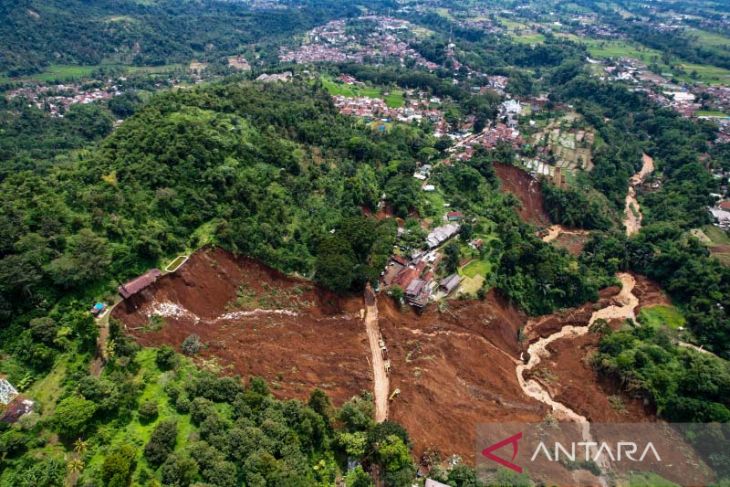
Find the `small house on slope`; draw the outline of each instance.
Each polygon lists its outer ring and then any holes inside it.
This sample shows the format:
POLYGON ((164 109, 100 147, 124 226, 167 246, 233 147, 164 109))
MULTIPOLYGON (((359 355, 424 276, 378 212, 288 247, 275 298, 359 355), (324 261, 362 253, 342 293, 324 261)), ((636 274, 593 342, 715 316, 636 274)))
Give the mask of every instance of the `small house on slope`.
POLYGON ((443 279, 439 283, 439 288, 447 295, 454 291, 459 285, 461 281, 461 277, 457 274, 453 274, 443 279))
POLYGON ((157 281, 162 274, 160 270, 155 268, 142 275, 123 284, 118 287, 118 292, 121 297, 126 300, 153 284, 157 281))

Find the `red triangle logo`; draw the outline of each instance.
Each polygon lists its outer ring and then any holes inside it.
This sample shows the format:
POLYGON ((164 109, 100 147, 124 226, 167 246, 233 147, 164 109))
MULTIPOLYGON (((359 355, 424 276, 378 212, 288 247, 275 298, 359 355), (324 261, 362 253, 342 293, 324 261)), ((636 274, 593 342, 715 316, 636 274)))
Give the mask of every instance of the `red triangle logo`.
POLYGON ((518 473, 522 473, 523 469, 518 465, 512 463, 518 454, 519 444, 519 440, 521 440, 523 436, 522 432, 518 433, 486 448, 481 452, 483 456, 497 463, 518 473), (509 461, 492 453, 495 451, 509 444, 512 444, 512 457, 509 461))

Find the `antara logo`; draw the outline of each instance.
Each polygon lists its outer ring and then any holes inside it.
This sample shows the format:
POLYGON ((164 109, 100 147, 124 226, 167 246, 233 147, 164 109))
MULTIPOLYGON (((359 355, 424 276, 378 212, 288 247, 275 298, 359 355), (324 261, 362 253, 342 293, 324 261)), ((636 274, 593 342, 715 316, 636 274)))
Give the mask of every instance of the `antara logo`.
MULTIPOLYGON (((592 461, 597 462, 603 459, 608 459, 612 462, 626 460, 637 462, 641 462, 649 455, 653 456, 656 461, 661 462, 662 460, 652 442, 648 442, 642 450, 635 442, 618 442, 615 448, 605 442, 573 442, 567 447, 556 441, 554 445, 554 455, 542 440, 536 447, 529 462, 533 462, 540 456, 551 462, 559 462, 562 458, 574 462, 580 457, 579 451, 584 451, 584 461, 592 461), (637 459, 636 455, 640 450, 641 454, 637 459)), ((519 451, 519 442, 523 437, 524 433, 520 432, 493 444, 481 451, 481 455, 497 463, 518 473, 522 473, 524 468, 514 463, 519 451), (508 445, 512 445, 512 455, 510 460, 497 456, 494 452, 508 445)))
POLYGON ((518 473, 522 473, 523 471, 522 467, 513 463, 518 453, 519 447, 519 441, 523 438, 523 433, 519 431, 519 433, 500 441, 486 448, 481 452, 483 456, 497 463, 518 473), (495 455, 491 453, 509 444, 512 444, 512 457, 510 461, 495 455))

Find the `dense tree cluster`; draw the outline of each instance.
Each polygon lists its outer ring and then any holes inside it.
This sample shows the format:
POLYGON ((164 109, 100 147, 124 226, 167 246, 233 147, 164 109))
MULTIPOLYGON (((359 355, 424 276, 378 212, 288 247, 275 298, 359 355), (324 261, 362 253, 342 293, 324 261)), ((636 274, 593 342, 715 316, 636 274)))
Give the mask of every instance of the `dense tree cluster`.
POLYGON ((566 188, 559 188, 543 180, 542 187, 545 206, 552 221, 570 227, 576 227, 588 229, 609 230, 615 223, 615 213, 611 211, 610 204, 604 195, 587 185, 580 187, 571 186, 566 188))
POLYGON ((322 282, 343 291, 378 276, 396 232, 391 223, 376 226, 361 216, 363 209, 375 210, 385 188, 404 213, 416 205, 411 174, 422 149, 437 142, 417 128, 402 126, 382 135, 337 114, 326 94, 306 84, 271 86, 229 83, 160 96, 118 129, 96 150, 84 154, 76 161, 48 169, 48 174, 29 171, 10 174, 3 182, 0 261, 0 311, 6 319, 21 311, 49 309, 60 295, 83 291, 90 283, 120 281, 189 244, 199 246, 194 232, 204 226, 208 239, 212 239, 234 251, 259 258, 280 269, 311 275, 319 268, 322 282), (346 246, 355 246, 352 253, 342 252, 362 267, 316 263, 317 255, 335 247, 347 232, 379 238, 365 243, 347 239, 346 246), (354 269, 342 283, 333 283, 326 269, 354 269), (329 232, 340 227, 347 230, 341 234, 329 232))
POLYGON ((672 340, 663 330, 647 326, 639 326, 626 330, 607 334, 601 339, 600 352, 594 358, 595 365, 605 373, 618 377, 628 390, 638 394, 644 394, 655 403, 660 415, 668 420, 681 423, 698 422, 702 423, 717 422, 724 423, 730 421, 730 403, 728 399, 730 391, 730 366, 728 362, 717 358, 712 355, 699 353, 693 350, 675 346, 672 340))
POLYGON ((462 163, 439 167, 434 175, 440 186, 453 196, 452 200, 456 206, 467 211, 467 216, 486 218, 494 222, 499 240, 493 245, 498 256, 498 265, 493 277, 495 286, 521 308, 532 314, 547 313, 557 308, 574 306, 597 298, 597 289, 609 279, 599 268, 594 273, 563 251, 543 242, 535 236, 535 228, 520 221, 514 207, 519 204, 513 196, 500 192, 489 160, 479 155, 472 164, 462 163))

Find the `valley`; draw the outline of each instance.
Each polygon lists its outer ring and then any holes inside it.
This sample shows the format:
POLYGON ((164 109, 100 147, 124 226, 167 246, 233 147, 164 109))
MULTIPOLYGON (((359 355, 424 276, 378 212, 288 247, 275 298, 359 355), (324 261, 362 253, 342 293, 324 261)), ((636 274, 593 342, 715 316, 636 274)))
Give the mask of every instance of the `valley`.
POLYGON ((0 487, 213 487, 264 486, 415 487, 725 485, 730 477, 730 315, 730 78, 729 11, 715 0, 469 2, 461 0, 277 0, 176 2, 169 0, 25 0, 0 4, 0 299, 0 487), (528 459, 532 431, 582 442, 656 441, 672 430, 661 460, 627 464, 589 445, 585 459, 568 453, 543 465, 528 459), (489 426, 506 435, 486 442, 489 426))

